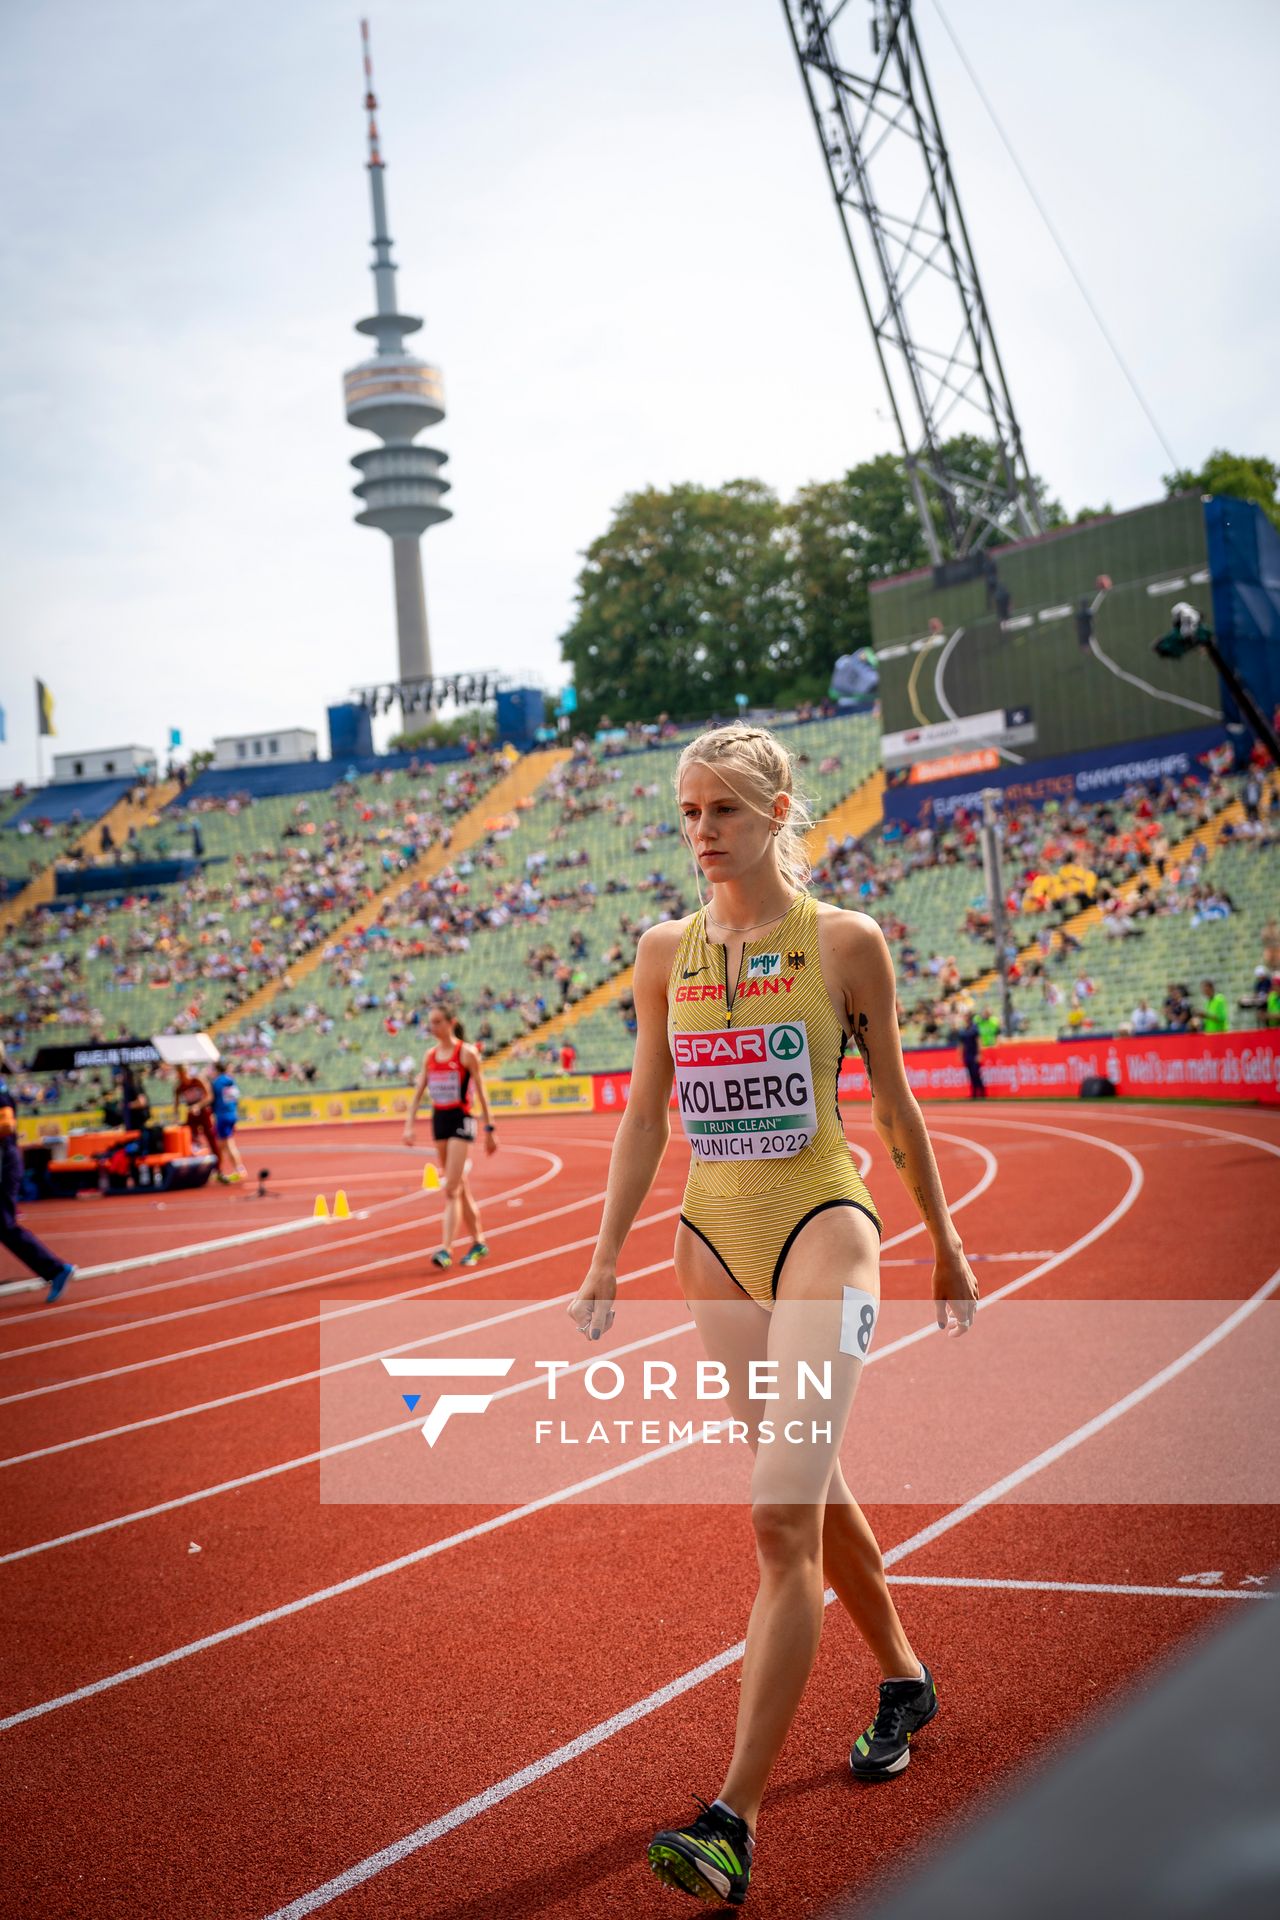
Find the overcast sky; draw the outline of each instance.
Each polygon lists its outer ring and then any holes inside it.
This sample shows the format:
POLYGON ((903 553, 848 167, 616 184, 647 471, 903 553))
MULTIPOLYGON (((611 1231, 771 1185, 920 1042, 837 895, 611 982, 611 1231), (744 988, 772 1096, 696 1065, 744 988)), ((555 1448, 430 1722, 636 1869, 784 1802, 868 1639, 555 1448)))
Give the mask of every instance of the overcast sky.
MULTIPOLYGON (((35 773, 33 675, 54 690, 59 750, 138 743, 163 750, 172 725, 196 748, 217 734, 301 723, 324 733, 324 707, 358 683, 395 675, 396 651, 389 541, 353 524, 350 455, 373 442, 344 423, 340 374, 368 349, 352 323, 373 309, 358 0, 47 0, 4 12, 4 67, 0 559, 5 587, 0 784, 35 773)), ((425 536, 427 595, 437 670, 489 666, 556 684, 580 554, 630 488, 755 475, 785 494, 895 444, 870 343, 778 0, 370 0, 375 77, 402 308, 427 316, 411 346, 442 368, 449 416, 424 438, 448 451, 454 519, 425 536)), ((1198 464, 1214 445, 1280 455, 1275 343, 1280 286, 1273 134, 1280 10, 1271 0, 944 0, 949 18, 1182 464, 1198 464)), ((934 92, 1030 459, 1068 506, 1157 498, 1167 461, 1054 251, 929 0, 916 1, 934 92)), ((869 0, 848 0, 848 56, 864 59, 869 0)))

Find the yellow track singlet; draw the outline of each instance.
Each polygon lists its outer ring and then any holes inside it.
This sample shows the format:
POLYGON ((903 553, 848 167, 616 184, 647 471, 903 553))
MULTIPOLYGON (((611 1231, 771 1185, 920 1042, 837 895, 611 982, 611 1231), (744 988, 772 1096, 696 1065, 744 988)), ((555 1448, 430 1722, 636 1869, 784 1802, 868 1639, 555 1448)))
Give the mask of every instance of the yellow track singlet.
POLYGON ((845 1205, 861 1209, 882 1232, 882 1223, 849 1151, 837 1105, 837 1079, 847 1040, 821 974, 815 900, 801 893, 772 933, 744 945, 736 983, 726 982, 727 949, 707 937, 705 907, 695 914, 683 933, 668 981, 668 1035, 675 1067, 678 1110, 694 1152, 680 1217, 709 1247, 735 1282, 754 1300, 771 1309, 786 1254, 806 1221, 827 1207, 845 1205))

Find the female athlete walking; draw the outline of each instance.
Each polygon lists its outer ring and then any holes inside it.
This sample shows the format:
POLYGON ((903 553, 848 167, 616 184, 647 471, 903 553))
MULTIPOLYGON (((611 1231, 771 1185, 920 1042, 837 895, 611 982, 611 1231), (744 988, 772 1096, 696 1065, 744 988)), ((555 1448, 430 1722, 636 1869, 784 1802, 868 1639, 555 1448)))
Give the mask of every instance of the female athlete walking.
POLYGON ((879 1546, 840 1469, 839 1446, 878 1311, 880 1218, 848 1151, 835 1095, 839 1064, 851 1038, 867 1066, 876 1130, 919 1209, 935 1250, 932 1287, 939 1327, 960 1334, 971 1325, 978 1288, 948 1210, 923 1118, 906 1080, 896 1019, 893 961, 878 924, 865 914, 818 904, 805 890, 809 869, 802 838, 806 818, 786 748, 766 731, 733 724, 704 733, 681 754, 676 783, 683 826, 712 899, 689 919, 653 926, 640 939, 633 985, 638 1027, 630 1094, 611 1157, 603 1221, 589 1271, 568 1311, 583 1333, 596 1340, 613 1322, 618 1257, 667 1147, 672 1077, 693 1154, 675 1245, 676 1272, 710 1359, 722 1362, 730 1384, 727 1410, 755 1436, 751 1497, 759 1582, 748 1625, 734 1751, 718 1796, 689 1826, 660 1831, 648 1850, 657 1877, 705 1900, 741 1904, 747 1894, 761 1798, 815 1660, 829 1581, 883 1673, 877 1714, 849 1753, 852 1772, 864 1779, 890 1778, 908 1765, 910 1739, 938 1709, 933 1676, 915 1654, 886 1585, 879 1546), (758 1434, 759 1403, 747 1393, 750 1363, 776 1361, 779 1396, 767 1404, 775 1433, 814 1408, 797 1393, 800 1360, 831 1363, 831 1397, 822 1406, 828 1437, 786 1460, 758 1434))
POLYGON ((427 1019, 433 1042, 426 1051, 403 1132, 406 1145, 414 1145, 416 1114, 425 1091, 432 1101, 432 1129, 446 1189, 442 1246, 431 1256, 432 1264, 443 1269, 452 1265, 452 1249, 459 1213, 472 1241, 460 1264, 473 1266, 487 1255, 478 1212, 467 1178, 468 1155, 476 1136, 476 1121, 470 1105, 473 1089, 482 1111, 486 1154, 498 1150, 478 1050, 464 1041, 462 1026, 443 1006, 432 1006, 427 1019))

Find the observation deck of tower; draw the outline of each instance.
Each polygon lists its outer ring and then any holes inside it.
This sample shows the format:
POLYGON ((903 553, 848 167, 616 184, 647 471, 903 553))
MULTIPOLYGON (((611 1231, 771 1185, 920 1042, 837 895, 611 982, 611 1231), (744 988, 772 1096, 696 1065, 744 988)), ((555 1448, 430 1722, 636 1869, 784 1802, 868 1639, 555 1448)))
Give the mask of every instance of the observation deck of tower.
POLYGON ((423 327, 422 317, 399 312, 387 219, 383 161, 380 154, 367 20, 360 21, 368 118, 376 312, 356 323, 356 330, 377 340, 377 353, 347 370, 343 377, 346 418, 351 425, 373 433, 385 444, 351 456, 362 477, 352 490, 364 502, 356 523, 380 529, 391 537, 397 619, 400 681, 421 681, 432 677, 420 538, 427 528, 452 516, 442 497, 451 484, 440 475, 448 455, 437 449, 414 444, 417 435, 446 416, 440 370, 404 350, 405 337, 423 327))

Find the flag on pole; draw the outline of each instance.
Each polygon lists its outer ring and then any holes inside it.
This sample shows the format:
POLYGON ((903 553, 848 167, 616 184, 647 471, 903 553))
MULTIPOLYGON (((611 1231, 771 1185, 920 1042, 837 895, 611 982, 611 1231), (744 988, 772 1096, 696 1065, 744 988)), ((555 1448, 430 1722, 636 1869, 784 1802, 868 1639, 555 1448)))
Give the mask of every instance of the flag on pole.
POLYGON ((54 723, 54 702, 52 694, 43 681, 37 678, 35 682, 38 736, 43 737, 56 735, 54 723))
POLYGON ((169 744, 171 750, 182 746, 182 737, 181 730, 172 726, 169 730, 169 744))

